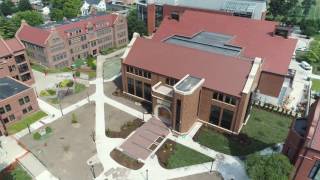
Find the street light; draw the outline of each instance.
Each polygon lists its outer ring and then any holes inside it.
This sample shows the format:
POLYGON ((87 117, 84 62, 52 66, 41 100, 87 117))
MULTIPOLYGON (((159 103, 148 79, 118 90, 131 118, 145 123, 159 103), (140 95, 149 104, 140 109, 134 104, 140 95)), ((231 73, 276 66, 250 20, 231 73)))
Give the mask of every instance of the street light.
POLYGON ((212 159, 211 164, 210 173, 214 172, 212 171, 214 160, 215 159, 212 159))
POLYGON ((90 168, 92 174, 95 179, 96 177, 94 167, 94 165, 91 165, 90 168))
POLYGON ((148 169, 146 169, 146 180, 148 180, 148 169))

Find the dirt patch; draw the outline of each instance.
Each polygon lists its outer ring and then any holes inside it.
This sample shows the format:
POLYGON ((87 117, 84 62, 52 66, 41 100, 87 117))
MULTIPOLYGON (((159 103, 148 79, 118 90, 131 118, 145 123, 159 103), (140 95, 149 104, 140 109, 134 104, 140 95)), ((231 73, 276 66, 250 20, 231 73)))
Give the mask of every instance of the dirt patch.
POLYGON ((110 154, 111 157, 117 162, 123 166, 124 166, 131 169, 136 170, 140 169, 144 164, 141 162, 139 162, 139 161, 132 158, 127 155, 116 149, 114 149, 110 154))
POLYGON ((145 123, 140 119, 135 119, 135 120, 125 123, 127 124, 122 125, 119 132, 117 131, 112 131, 108 129, 106 131, 106 136, 110 137, 111 138, 123 138, 125 139, 127 137, 134 131, 138 128, 140 127, 145 123))
POLYGON ((173 153, 174 153, 176 142, 172 141, 173 140, 168 139, 156 153, 156 154, 158 158, 158 160, 160 164, 163 168, 167 168, 168 166, 168 160, 173 153))

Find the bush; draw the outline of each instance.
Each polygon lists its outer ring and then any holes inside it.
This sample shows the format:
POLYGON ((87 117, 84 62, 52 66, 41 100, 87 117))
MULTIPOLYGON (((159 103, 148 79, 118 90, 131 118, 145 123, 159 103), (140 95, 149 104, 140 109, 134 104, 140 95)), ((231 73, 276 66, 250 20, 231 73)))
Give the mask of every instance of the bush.
POLYGON ((78 123, 77 118, 75 114, 76 113, 72 113, 72 121, 71 119, 72 124, 78 123))
POLYGON ((72 80, 66 79, 62 81, 59 83, 59 86, 63 88, 64 87, 72 87, 74 82, 72 80))
POLYGON ((56 95, 56 90, 52 89, 48 89, 47 91, 50 96, 56 95))
POLYGON ((40 140, 41 138, 41 136, 39 132, 37 132, 33 134, 33 139, 36 140, 40 140))
POLYGON ((52 132, 52 128, 48 126, 48 127, 45 128, 46 134, 48 134, 52 132))
POLYGON ((49 94, 47 90, 42 90, 40 93, 41 98, 42 97, 49 96, 49 94))
POLYGON ((293 168, 293 167, 290 163, 287 157, 281 154, 264 155, 256 154, 251 154, 253 155, 249 155, 245 162, 245 166, 248 174, 251 179, 254 180, 264 180, 283 179, 288 179, 293 168))
POLYGON ((75 74, 76 77, 80 77, 80 72, 78 71, 76 71, 75 74))

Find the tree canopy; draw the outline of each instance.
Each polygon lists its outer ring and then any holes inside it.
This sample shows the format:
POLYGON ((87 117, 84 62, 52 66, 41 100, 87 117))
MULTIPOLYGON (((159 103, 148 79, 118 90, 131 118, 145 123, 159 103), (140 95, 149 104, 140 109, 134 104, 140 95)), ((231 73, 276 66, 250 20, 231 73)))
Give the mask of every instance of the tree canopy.
POLYGON ((59 21, 63 19, 63 17, 69 18, 73 18, 78 16, 80 13, 80 9, 82 5, 82 1, 80 0, 52 0, 51 3, 51 12, 50 14, 51 20, 59 21))
POLYGON ((24 19, 28 24, 32 26, 36 26, 41 24, 43 23, 43 19, 42 15, 38 12, 34 11, 22 11, 24 12, 19 12, 14 15, 11 19, 8 19, 4 17, 0 17, 0 34, 6 39, 14 37, 15 34, 21 24, 21 20, 24 19))
POLYGON ((0 5, 0 9, 1 13, 5 16, 13 14, 16 10, 15 6, 11 0, 4 0, 0 5))
POLYGON ((131 39, 134 32, 136 32, 140 34, 141 35, 146 35, 147 33, 146 25, 145 24, 142 20, 138 19, 138 17, 136 9, 131 9, 133 10, 130 10, 128 17, 127 15, 128 31, 129 39, 131 39))
POLYGON ((282 180, 286 180, 288 179, 290 174, 293 169, 293 167, 290 163, 287 157, 281 154, 266 155, 266 156, 258 154, 253 154, 248 156, 245 162, 246 169, 249 176, 252 180, 275 180, 273 179, 282 180))
POLYGON ((32 10, 33 9, 29 1, 30 0, 20 0, 18 4, 18 10, 21 11, 25 11, 32 10))

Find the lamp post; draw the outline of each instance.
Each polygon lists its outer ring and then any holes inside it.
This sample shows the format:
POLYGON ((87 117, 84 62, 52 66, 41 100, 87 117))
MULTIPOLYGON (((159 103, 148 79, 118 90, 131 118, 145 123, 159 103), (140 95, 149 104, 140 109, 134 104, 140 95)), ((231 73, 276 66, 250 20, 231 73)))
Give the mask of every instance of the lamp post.
POLYGON ((212 171, 214 160, 213 158, 211 162, 210 173, 214 172, 212 171))
POLYGON ((146 169, 146 180, 148 180, 148 169, 146 169))
POLYGON ((92 174, 94 178, 96 178, 95 174, 94 165, 91 165, 90 168, 92 174))

